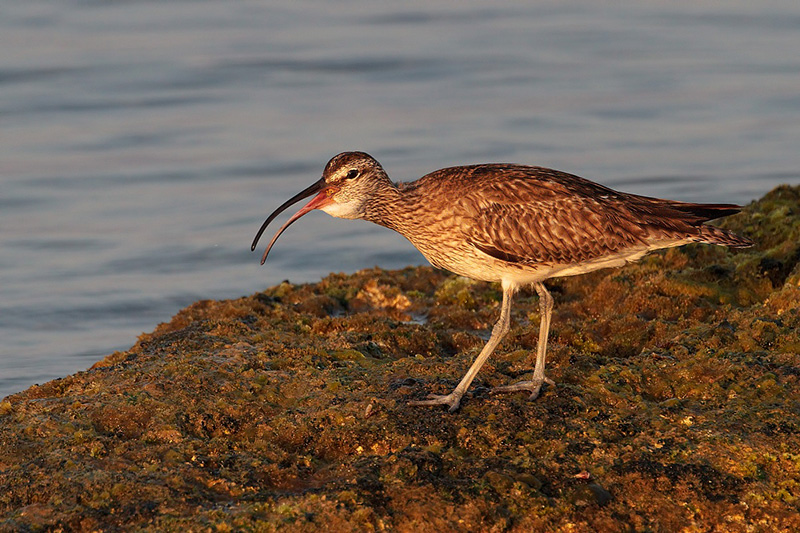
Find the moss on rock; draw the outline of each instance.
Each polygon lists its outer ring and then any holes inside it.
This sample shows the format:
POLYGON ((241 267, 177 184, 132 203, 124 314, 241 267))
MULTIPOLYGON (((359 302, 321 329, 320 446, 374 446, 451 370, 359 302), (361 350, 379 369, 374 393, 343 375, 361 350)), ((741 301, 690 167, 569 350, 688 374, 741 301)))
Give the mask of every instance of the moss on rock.
POLYGON ((351 275, 333 274, 313 285, 283 284, 240 300, 196 302, 142 338, 129 350, 112 354, 89 370, 8 396, 0 405, 0 530, 101 529, 175 530, 338 531, 796 531, 800 527, 800 189, 784 185, 723 224, 756 240, 756 248, 737 252, 697 245, 657 253, 630 267, 548 282, 556 297, 547 369, 557 384, 532 403, 524 395, 488 396, 489 387, 509 382, 532 369, 527 354, 537 341, 538 305, 534 292, 524 292, 515 299, 513 331, 477 378, 459 413, 406 406, 407 401, 452 388, 480 349, 499 311, 499 287, 466 281, 426 267, 389 272, 373 268, 351 275))

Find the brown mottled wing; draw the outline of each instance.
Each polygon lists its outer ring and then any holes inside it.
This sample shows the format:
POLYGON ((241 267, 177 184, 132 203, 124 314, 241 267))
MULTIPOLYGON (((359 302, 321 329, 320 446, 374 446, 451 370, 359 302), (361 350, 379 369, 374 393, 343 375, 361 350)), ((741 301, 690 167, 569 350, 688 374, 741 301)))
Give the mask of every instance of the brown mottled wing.
POLYGON ((630 212, 617 202, 625 195, 577 177, 543 168, 510 166, 506 168, 494 166, 489 169, 494 172, 494 177, 484 176, 480 166, 473 169, 473 188, 457 202, 459 211, 463 217, 462 231, 467 240, 477 248, 494 257, 511 262, 565 264, 580 262, 614 253, 636 244, 645 244, 649 234, 647 227, 634 223, 630 212), (502 170, 502 179, 498 179, 497 170, 502 170))

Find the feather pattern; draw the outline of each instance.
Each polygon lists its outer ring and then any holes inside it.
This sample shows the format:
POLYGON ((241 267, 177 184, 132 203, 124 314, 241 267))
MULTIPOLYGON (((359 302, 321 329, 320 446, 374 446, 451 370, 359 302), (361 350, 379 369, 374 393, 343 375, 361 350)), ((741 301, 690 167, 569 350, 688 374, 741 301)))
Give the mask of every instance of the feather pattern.
POLYGON ((617 266, 639 258, 649 251, 694 242, 704 242, 739 247, 749 246, 751 242, 726 230, 705 225, 706 221, 738 212, 740 207, 728 204, 693 204, 623 193, 570 174, 540 167, 503 164, 485 164, 441 169, 410 183, 393 184, 373 193, 365 218, 398 231, 413 243, 433 265, 476 279, 496 281, 509 277, 531 282, 559 275, 572 275, 610 266, 617 266))
POLYGON ((407 216, 392 226, 417 244, 412 232, 422 232, 426 240, 431 240, 431 234, 445 234, 448 243, 436 238, 439 250, 467 243, 481 252, 506 263, 560 265, 580 263, 622 253, 627 249, 637 254, 642 248, 654 249, 691 242, 719 243, 720 237, 729 245, 747 246, 750 242, 727 231, 702 225, 705 221, 738 212, 738 206, 726 204, 692 204, 622 193, 573 175, 545 168, 519 165, 486 164, 443 169, 429 174, 410 184, 402 185, 398 188, 408 208, 424 206, 425 217, 407 216), (423 219, 424 227, 411 223, 411 219, 423 219))

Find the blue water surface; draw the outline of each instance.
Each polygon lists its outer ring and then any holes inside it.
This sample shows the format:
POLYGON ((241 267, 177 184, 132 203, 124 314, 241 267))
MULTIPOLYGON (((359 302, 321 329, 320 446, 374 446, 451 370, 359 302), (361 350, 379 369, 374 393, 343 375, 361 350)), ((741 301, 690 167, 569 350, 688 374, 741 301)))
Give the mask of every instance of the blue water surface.
POLYGON ((369 223, 337 220, 313 212, 286 232, 263 268, 248 247, 261 222, 279 203, 317 179, 328 158, 342 150, 364 150, 377 157, 395 180, 408 181, 439 167, 480 162, 514 162, 555 167, 631 192, 683 200, 748 203, 778 184, 800 182, 800 3, 790 0, 762 2, 658 1, 593 2, 588 0, 467 2, 275 1, 224 0, 155 2, 145 0, 0 2, 0 397, 85 368, 112 351, 131 346, 137 337, 197 299, 236 298, 282 281, 311 282, 332 271, 350 272, 376 265, 394 269, 425 261, 403 238, 369 223))

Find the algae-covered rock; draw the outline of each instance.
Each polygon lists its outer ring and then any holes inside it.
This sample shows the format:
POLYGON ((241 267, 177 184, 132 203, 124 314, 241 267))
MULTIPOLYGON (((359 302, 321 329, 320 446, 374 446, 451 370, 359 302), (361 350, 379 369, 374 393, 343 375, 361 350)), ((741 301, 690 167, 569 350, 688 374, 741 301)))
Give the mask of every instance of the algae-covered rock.
POLYGON ((633 266, 548 282, 556 298, 547 374, 557 382, 532 403, 525 394, 496 397, 487 392, 532 370, 528 356, 538 339, 538 304, 533 291, 516 296, 511 333, 478 376, 459 412, 406 406, 408 401, 451 389, 475 357, 499 312, 499 287, 466 281, 426 267, 390 272, 374 269, 350 275, 334 274, 312 285, 283 284, 240 300, 197 302, 143 337, 128 351, 114 353, 89 370, 33 388, 0 401, 0 531, 72 530, 231 531, 729 531, 796 531, 800 527, 800 189, 785 185, 723 223, 757 242, 755 248, 736 252, 702 244, 653 254, 633 266))

